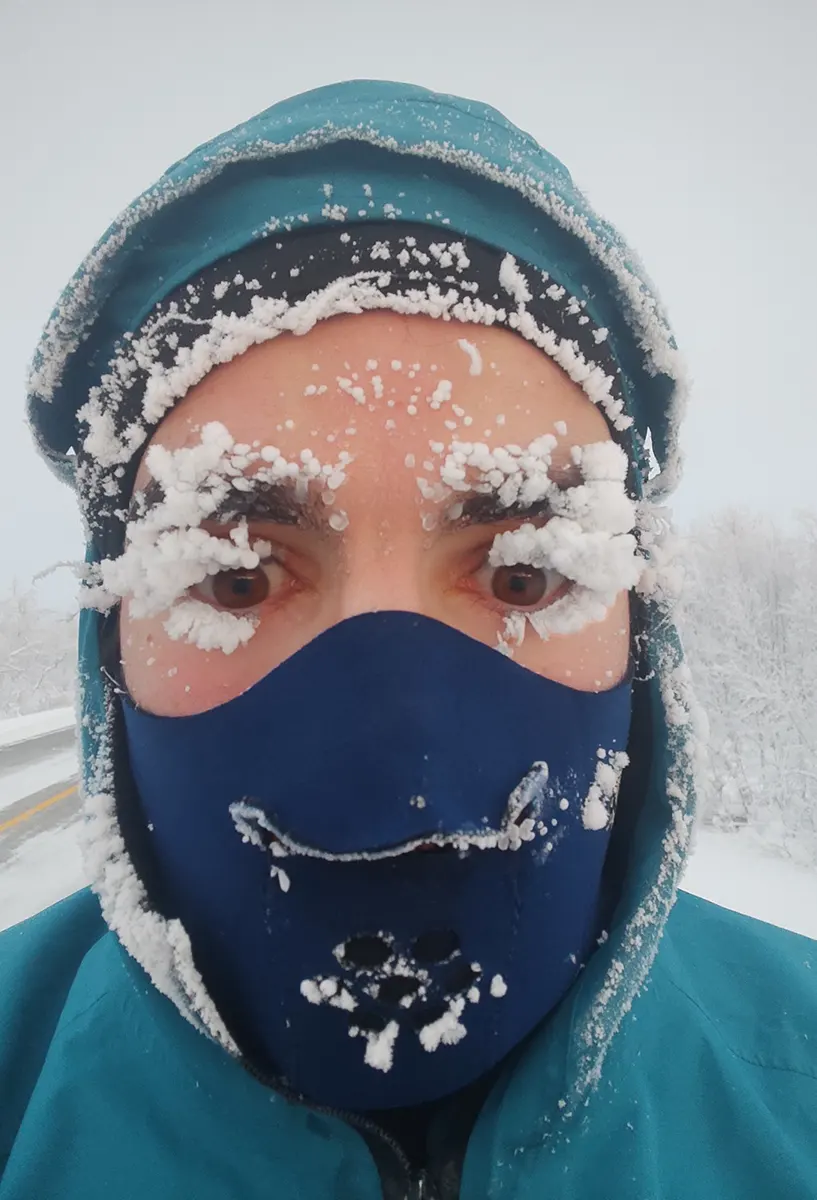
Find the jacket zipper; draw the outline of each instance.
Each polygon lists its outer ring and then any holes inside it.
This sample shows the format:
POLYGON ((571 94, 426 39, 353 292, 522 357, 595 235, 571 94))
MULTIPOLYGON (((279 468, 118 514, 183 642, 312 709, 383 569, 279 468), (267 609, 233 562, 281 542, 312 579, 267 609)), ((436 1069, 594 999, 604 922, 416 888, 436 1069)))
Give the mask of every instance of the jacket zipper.
POLYGON ((438 1200, 431 1178, 425 1170, 415 1174, 399 1143, 374 1122, 357 1114, 333 1107, 317 1105, 307 1100, 304 1096, 269 1076, 243 1057, 241 1063, 245 1070, 259 1082, 285 1099, 317 1113, 342 1120, 363 1133, 367 1133, 375 1137, 391 1151, 396 1161, 399 1173, 405 1181, 405 1200, 438 1200))

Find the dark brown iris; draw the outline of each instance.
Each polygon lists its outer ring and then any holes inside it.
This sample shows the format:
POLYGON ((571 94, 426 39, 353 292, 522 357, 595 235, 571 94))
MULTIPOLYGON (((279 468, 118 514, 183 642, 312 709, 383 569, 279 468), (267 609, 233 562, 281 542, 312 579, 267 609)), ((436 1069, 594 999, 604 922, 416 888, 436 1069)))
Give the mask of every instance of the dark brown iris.
POLYGON ((254 607, 263 602, 269 593, 269 579, 261 566, 251 569, 240 569, 223 571, 214 577, 212 583, 213 597, 220 607, 231 610, 254 607))
POLYGON ((533 606, 545 595, 547 583, 544 571, 540 568, 528 565, 500 566, 494 572, 492 580, 492 590, 495 597, 503 603, 517 607, 533 606))

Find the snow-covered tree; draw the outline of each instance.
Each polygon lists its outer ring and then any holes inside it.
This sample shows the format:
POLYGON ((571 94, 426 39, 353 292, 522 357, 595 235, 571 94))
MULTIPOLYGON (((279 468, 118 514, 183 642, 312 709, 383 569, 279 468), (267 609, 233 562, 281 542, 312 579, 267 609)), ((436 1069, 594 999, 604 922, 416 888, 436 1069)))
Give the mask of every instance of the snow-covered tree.
POLYGON ((686 577, 680 612, 680 622, 697 693, 708 715, 710 728, 708 767, 700 786, 704 819, 724 829, 749 825, 767 844, 799 861, 817 864, 817 521, 817 514, 801 513, 787 528, 766 516, 741 510, 728 510, 695 525, 683 540, 686 577))
POLYGON ((40 606, 33 591, 15 589, 0 599, 0 716, 13 716, 54 708, 73 703, 76 668, 76 618, 53 612, 40 606))

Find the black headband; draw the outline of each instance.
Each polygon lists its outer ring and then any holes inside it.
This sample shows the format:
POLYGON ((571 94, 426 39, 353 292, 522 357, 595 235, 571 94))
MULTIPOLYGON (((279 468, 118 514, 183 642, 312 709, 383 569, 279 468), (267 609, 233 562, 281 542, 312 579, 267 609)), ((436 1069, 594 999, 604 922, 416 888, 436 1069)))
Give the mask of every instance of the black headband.
MULTIPOLYGON (((365 274, 384 297, 427 298, 430 287, 494 307, 494 323, 514 330, 517 305, 499 281, 506 252, 457 234, 447 240, 438 228, 393 222, 368 224, 310 229, 260 239, 207 267, 178 286, 156 305, 137 331, 123 336, 109 374, 103 377, 97 393, 116 437, 127 441, 126 431, 139 423, 149 433, 161 420, 144 419, 142 404, 151 370, 173 367, 219 316, 248 317, 258 299, 281 299, 292 305, 326 289, 336 281, 365 274)), ((550 330, 560 342, 567 340, 584 361, 611 377, 610 398, 623 404, 621 371, 604 336, 585 311, 586 297, 573 297, 538 268, 515 262, 529 295, 524 308, 538 328, 550 330)), ((106 556, 120 552, 126 511, 145 441, 136 453, 112 470, 103 471, 95 455, 82 445, 77 454, 79 498, 98 554, 106 556)), ((632 460, 630 437, 624 443, 632 460)))

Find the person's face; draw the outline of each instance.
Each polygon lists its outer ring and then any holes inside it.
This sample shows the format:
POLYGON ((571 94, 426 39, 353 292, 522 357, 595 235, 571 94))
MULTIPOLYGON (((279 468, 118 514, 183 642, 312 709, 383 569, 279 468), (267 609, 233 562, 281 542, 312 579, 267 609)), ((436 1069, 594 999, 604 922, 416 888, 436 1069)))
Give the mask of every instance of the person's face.
MULTIPOLYGON (((487 558, 496 534, 522 526, 530 516, 490 512, 483 502, 458 515, 457 493, 440 496, 440 468, 453 441, 526 446, 545 433, 558 438, 551 472, 570 478, 570 448, 611 439, 604 417, 577 386, 539 350, 507 330, 374 311, 324 320, 305 336, 284 335, 254 348, 212 371, 171 410, 150 442, 172 450, 197 443, 206 422, 222 422, 237 443, 275 445, 289 460, 300 461, 307 450, 322 463, 336 463, 344 450, 352 458, 334 495, 317 495, 307 518, 296 523, 286 514, 247 516, 250 537, 271 543, 272 557, 253 572, 211 577, 193 590, 197 599, 239 615, 254 614, 258 623, 253 637, 230 654, 171 639, 164 627, 167 613, 136 619, 126 598, 121 608, 121 650, 126 684, 137 705, 162 716, 202 712, 235 697, 328 628, 354 615, 379 610, 407 610, 436 619, 489 646, 497 647, 509 613, 540 609, 562 597, 572 584, 554 571, 490 566, 487 558), (482 373, 470 373, 476 357, 458 343, 464 338, 479 350, 482 373)), ((518 665, 582 691, 606 690, 622 680, 629 653, 629 596, 622 590, 602 618, 572 633, 542 638, 531 628, 512 654, 518 665)), ((209 532, 227 536, 233 524, 205 524, 209 532)), ((143 459, 135 487, 143 489, 150 477, 143 459)))

